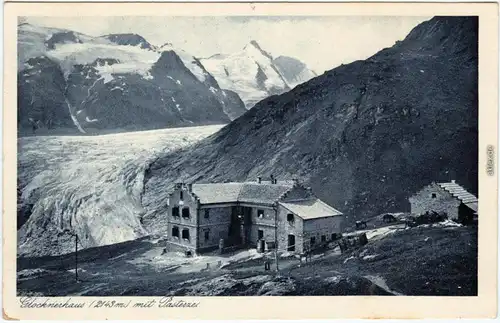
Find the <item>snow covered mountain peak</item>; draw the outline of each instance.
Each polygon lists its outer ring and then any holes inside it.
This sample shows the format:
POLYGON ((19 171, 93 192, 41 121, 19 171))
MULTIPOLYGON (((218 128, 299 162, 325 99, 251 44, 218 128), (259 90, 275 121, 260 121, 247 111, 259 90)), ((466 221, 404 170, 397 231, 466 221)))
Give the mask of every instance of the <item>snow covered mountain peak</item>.
POLYGON ((254 40, 252 40, 242 49, 246 52, 251 55, 262 55, 268 58, 268 59, 272 60, 272 58, 271 54, 261 48, 259 44, 254 40))
POLYGON ((210 76, 198 59, 192 55, 181 49, 174 47, 172 43, 166 43, 160 47, 156 50, 161 53, 169 52, 173 52, 181 59, 184 64, 196 77, 200 82, 205 83, 209 86, 211 86, 214 84, 208 84, 211 82, 207 82, 207 79, 211 79, 215 82, 210 76))
POLYGON ((310 71, 305 64, 297 60, 304 68, 283 69, 286 76, 280 71, 280 67, 276 65, 274 60, 271 54, 263 49, 255 40, 252 40, 240 51, 230 54, 215 54, 200 61, 210 74, 214 76, 221 88, 231 90, 238 93, 247 108, 251 108, 255 104, 261 100, 269 96, 279 94, 289 90, 296 85, 306 81, 315 76, 314 72, 310 71))

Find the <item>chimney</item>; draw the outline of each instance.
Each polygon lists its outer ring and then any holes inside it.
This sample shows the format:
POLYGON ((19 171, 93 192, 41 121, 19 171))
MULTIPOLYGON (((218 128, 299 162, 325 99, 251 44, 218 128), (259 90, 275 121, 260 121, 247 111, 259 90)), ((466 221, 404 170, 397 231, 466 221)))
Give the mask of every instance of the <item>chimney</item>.
POLYGON ((191 192, 192 190, 192 185, 194 184, 190 183, 188 184, 187 185, 188 191, 191 192))
POLYGON ((271 184, 274 184, 275 178, 274 180, 274 176, 272 173, 270 176, 271 184))
POLYGON ((262 178, 261 177, 258 177, 257 181, 260 185, 262 178))
POLYGON ((455 180, 451 180, 451 183, 455 183, 455 180))

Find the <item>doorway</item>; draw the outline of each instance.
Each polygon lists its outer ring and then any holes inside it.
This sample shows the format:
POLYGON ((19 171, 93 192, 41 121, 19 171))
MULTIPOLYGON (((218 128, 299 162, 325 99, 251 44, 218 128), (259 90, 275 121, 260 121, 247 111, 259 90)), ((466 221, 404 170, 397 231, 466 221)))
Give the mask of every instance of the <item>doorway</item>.
POLYGON ((228 241, 229 245, 236 245, 247 244, 249 241, 251 225, 251 208, 249 207, 233 206, 231 210, 231 218, 229 228, 228 241))
POLYGON ((288 235, 288 246, 287 250, 290 251, 295 251, 295 235, 290 235, 292 234, 288 235))

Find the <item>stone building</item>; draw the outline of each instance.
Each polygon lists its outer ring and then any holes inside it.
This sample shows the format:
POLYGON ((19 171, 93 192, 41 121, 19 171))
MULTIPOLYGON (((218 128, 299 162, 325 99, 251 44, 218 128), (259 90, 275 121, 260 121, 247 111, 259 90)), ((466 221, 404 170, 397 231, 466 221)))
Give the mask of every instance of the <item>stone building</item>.
POLYGON ((271 177, 270 181, 243 182, 235 183, 191 184, 178 183, 169 197, 168 210, 168 242, 192 251, 201 252, 219 248, 222 239, 224 247, 243 245, 250 247, 256 247, 259 240, 263 240, 266 249, 273 249, 277 247, 279 251, 287 251, 301 253, 321 243, 337 238, 340 233, 343 218, 342 213, 316 198, 309 188, 304 187, 296 181, 280 181, 271 177))
POLYGON ((409 201, 411 205, 411 213, 415 215, 420 215, 429 212, 446 213, 448 218, 460 222, 468 222, 477 216, 478 208, 478 198, 467 191, 453 180, 451 182, 445 183, 432 183, 425 187, 409 198, 409 201))

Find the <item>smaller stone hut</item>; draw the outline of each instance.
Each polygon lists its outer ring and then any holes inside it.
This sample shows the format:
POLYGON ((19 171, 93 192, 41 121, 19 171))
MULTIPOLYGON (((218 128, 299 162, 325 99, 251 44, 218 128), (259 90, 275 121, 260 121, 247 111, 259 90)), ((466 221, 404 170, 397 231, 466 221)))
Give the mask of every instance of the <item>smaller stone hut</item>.
POLYGON ((446 213, 448 218, 458 222, 464 223, 469 222, 478 215, 478 198, 467 191, 453 180, 451 182, 445 183, 432 183, 419 191, 409 198, 411 206, 411 213, 414 215, 421 215, 429 212, 446 213))

